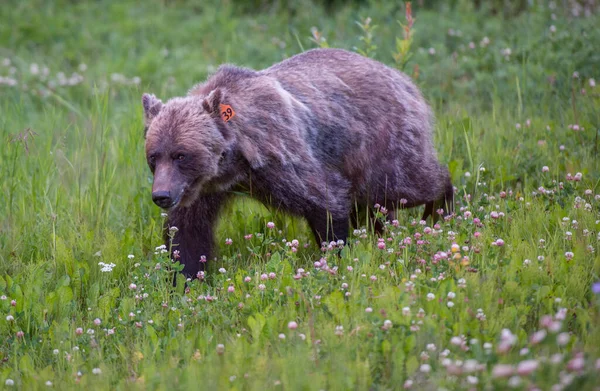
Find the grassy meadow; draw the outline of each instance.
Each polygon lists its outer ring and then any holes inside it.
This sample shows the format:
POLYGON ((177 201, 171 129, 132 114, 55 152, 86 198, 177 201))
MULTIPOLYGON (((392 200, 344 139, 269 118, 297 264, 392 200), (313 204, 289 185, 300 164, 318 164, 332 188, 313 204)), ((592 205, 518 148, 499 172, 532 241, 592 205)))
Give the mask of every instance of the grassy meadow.
POLYGON ((324 5, 308 1, 170 0, 130 1, 4 0, 0 8, 0 389, 235 390, 491 390, 600 390, 600 109, 600 4, 596 1, 489 1, 476 8, 471 0, 414 2, 408 20, 404 2, 359 1, 324 5), (141 94, 149 91, 164 99, 184 94, 224 62, 260 69, 318 45, 354 50, 402 70, 414 78, 436 113, 435 139, 441 162, 449 166, 456 189, 456 214, 444 221, 420 223, 422 208, 400 211, 380 238, 367 227, 354 230, 339 258, 335 246, 319 250, 304 222, 240 196, 223 214, 217 231, 218 252, 203 279, 171 286, 176 267, 161 248, 163 216, 151 199, 152 176, 145 162, 141 94))

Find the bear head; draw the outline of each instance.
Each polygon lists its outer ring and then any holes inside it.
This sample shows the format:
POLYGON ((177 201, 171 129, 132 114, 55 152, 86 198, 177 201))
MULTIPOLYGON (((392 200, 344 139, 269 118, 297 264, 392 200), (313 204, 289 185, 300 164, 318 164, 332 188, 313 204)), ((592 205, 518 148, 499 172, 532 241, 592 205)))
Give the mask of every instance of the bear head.
POLYGON ((170 209, 180 205, 185 207, 190 205, 201 193, 221 190, 235 182, 240 170, 235 167, 237 162, 234 150, 235 141, 230 126, 227 122, 229 118, 223 115, 222 92, 216 88, 206 96, 189 96, 181 98, 174 98, 164 103, 153 95, 144 94, 142 98, 144 113, 147 163, 154 176, 152 192, 153 201, 162 208, 170 209))

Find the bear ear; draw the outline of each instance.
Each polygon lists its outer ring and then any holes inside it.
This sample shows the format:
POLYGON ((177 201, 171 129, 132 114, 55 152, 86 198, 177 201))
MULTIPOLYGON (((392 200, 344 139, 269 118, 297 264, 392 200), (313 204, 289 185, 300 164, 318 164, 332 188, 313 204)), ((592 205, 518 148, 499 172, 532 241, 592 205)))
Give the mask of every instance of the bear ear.
POLYGON ((203 101, 202 104, 203 108, 206 112, 211 114, 215 116, 220 116, 220 106, 222 99, 222 92, 220 88, 216 88, 209 93, 203 101))
POLYGON ((142 97, 142 103, 144 111, 144 118, 145 132, 146 132, 152 121, 158 114, 163 106, 163 102, 154 95, 150 94, 144 93, 142 97))

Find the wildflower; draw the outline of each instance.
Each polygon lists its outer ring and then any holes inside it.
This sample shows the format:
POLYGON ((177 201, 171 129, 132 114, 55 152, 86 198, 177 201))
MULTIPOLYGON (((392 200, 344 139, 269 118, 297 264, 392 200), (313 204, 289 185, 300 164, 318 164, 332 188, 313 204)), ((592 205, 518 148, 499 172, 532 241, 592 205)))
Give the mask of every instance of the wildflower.
POLYGON ((570 252, 565 252, 565 258, 568 260, 572 260, 574 256, 574 253, 569 251, 570 252))
POLYGON ((94 319, 93 323, 97 326, 99 326, 101 324, 101 320, 99 318, 95 318, 97 319, 94 319))
POLYGON ((335 331, 335 335, 340 336, 344 335, 343 334, 343 326, 339 325, 337 327, 336 325, 335 331))
POLYGON ((6 317, 6 321, 8 321, 9 322, 14 321, 14 317, 11 315, 7 315, 6 317))
POLYGON ((290 321, 288 324, 288 329, 292 330, 296 330, 298 326, 298 324, 294 321, 290 321))
POLYGON ((275 227, 275 224, 272 222, 268 222, 267 224, 267 228, 272 229, 276 228, 275 227))
POLYGON ((511 347, 515 345, 517 341, 517 337, 508 329, 503 329, 501 332, 501 340, 499 344, 498 345, 498 352, 500 353, 504 353, 508 352, 511 348, 511 347))
POLYGON ((280 340, 285 340, 286 336, 284 335, 286 334, 280 333, 278 336, 280 340))
POLYGON ((137 285, 135 283, 131 283, 129 286, 130 291, 131 290, 135 290, 137 289, 137 285))
POLYGON ((426 295, 428 301, 431 301, 435 299, 435 295, 432 293, 428 293, 427 296, 426 295))
POLYGON ((113 263, 107 264, 103 262, 99 262, 98 265, 101 266, 101 272, 112 272, 113 269, 116 265, 113 263))
POLYGON ((422 364, 420 367, 420 371, 424 373, 429 373, 431 370, 431 365, 427 364, 422 364))
POLYGON ((551 25, 549 29, 551 33, 555 33, 557 30, 555 25, 551 25))
POLYGON ((232 293, 236 290, 235 289, 233 285, 229 285, 228 288, 228 292, 230 293, 232 293))
POLYGON ((539 366, 539 362, 536 360, 526 360, 521 362, 520 362, 517 367, 517 373, 522 376, 526 376, 529 375, 535 371, 539 366))
POLYGON ((532 345, 538 344, 544 340, 547 334, 547 331, 543 329, 536 332, 531 336, 530 341, 532 345))
POLYGON ((47 381, 46 381, 45 385, 48 387, 52 387, 53 385, 53 383, 49 380, 47 381))
POLYGON ((513 366, 505 364, 498 364, 496 365, 495 365, 492 371, 492 375, 494 378, 505 377, 511 376, 514 372, 514 370, 513 366))
POLYGON ((480 321, 484 321, 486 320, 486 316, 484 312, 480 307, 477 311, 476 318, 480 321))
POLYGON ((14 386, 14 380, 13 380, 9 378, 7 378, 5 382, 5 385, 9 387, 14 386))
POLYGON ((266 288, 267 287, 263 284, 259 284, 258 287, 259 290, 264 291, 266 288))
POLYGON ((600 281, 599 281, 592 284, 592 292, 595 294, 600 294, 600 281))
POLYGON ((567 368, 569 371, 578 372, 584 369, 585 365, 585 361, 583 355, 579 354, 567 363, 567 368))
POLYGON ((557 339, 557 341, 558 345, 562 346, 566 345, 569 341, 570 340, 570 336, 569 333, 565 332, 558 334, 557 339))
POLYGON ((447 302, 447 307, 450 308, 454 307, 455 303, 454 305, 454 302, 450 301, 447 302))
POLYGON ((410 316, 410 314, 411 316, 410 307, 403 307, 402 310, 402 315, 406 316, 410 316))
POLYGON ((389 320, 385 320, 383 325, 382 329, 387 331, 387 330, 391 329, 393 325, 391 321, 389 320))
POLYGON ((542 168, 542 172, 547 173, 545 172, 549 172, 549 167, 547 166, 543 166, 542 168))
POLYGON ((475 376, 467 376, 467 382, 472 385, 477 385, 479 381, 477 377, 475 376))
POLYGON ((435 344, 427 344, 426 347, 427 350, 432 351, 430 352, 436 351, 437 348, 435 344))
POLYGON ((99 368, 94 368, 93 367, 92 372, 94 375, 98 375, 102 373, 101 369, 99 368))
POLYGON ((222 274, 226 273, 226 269, 221 267, 221 268, 218 269, 218 271, 222 274))
POLYGON ((276 278, 276 274, 274 272, 270 272, 268 276, 269 279, 274 279, 276 278))
POLYGON ((461 346, 464 342, 462 338, 457 336, 455 336, 451 338, 450 341, 451 344, 457 346, 461 346))
POLYGON ((509 379, 508 384, 511 388, 516 388, 520 386, 521 384, 521 378, 518 376, 514 376, 509 379))
POLYGON ((225 346, 222 344, 218 344, 216 347, 216 351, 218 355, 222 355, 225 351, 225 346))
POLYGON ((23 331, 19 331, 16 333, 16 337, 19 338, 19 339, 24 337, 24 333, 23 331))
POLYGON ((414 382, 411 380, 409 379, 404 382, 403 387, 404 389, 408 389, 412 388, 414 382))
POLYGON ((449 292, 447 295, 448 299, 454 299, 456 296, 457 295, 453 292, 449 292))
POLYGON ((232 245, 233 241, 231 238, 226 238, 225 243, 227 245, 232 245))
POLYGON ((54 349, 53 352, 54 355, 58 355, 59 354, 59 350, 58 349, 54 349))

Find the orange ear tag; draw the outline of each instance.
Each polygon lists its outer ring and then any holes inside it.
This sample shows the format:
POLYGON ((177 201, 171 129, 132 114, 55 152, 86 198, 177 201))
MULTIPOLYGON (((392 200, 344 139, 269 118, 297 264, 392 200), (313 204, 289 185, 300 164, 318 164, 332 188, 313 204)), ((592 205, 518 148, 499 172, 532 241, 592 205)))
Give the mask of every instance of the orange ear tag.
POLYGON ((235 112, 234 111, 230 105, 222 104, 220 104, 220 115, 224 122, 228 122, 231 118, 235 116, 235 112))

